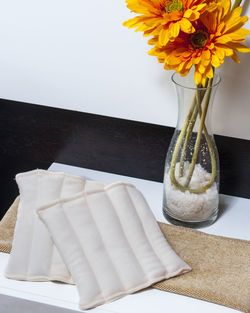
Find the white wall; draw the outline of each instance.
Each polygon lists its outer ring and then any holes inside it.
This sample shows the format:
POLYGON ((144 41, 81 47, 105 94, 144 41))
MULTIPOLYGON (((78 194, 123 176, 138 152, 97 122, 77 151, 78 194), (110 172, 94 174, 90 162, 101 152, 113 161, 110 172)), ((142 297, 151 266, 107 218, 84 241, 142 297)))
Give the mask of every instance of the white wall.
MULTIPOLYGON (((157 63, 156 58, 146 55, 149 48, 147 44, 147 38, 143 38, 141 33, 137 33, 122 26, 122 22, 132 17, 125 5, 125 0, 1 0, 0 13, 0 98, 15 100, 74 110, 130 119, 171 126, 175 126, 177 115, 177 110, 174 89, 170 81, 171 72, 164 71, 162 65, 157 63)), ((214 110, 214 125, 215 133, 230 136, 250 139, 250 125, 249 121, 250 111, 250 54, 241 55, 242 65, 234 64, 233 60, 228 60, 222 70, 223 81, 218 92, 214 110)), ((250 7, 244 12, 250 16, 250 7)))

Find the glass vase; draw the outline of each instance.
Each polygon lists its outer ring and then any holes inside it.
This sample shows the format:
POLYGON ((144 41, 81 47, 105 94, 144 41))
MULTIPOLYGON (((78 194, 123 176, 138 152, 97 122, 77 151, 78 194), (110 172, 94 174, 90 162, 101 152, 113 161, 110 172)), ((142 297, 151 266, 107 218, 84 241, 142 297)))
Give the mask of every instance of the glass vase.
POLYGON ((215 94, 220 81, 220 76, 215 73, 213 79, 207 80, 204 88, 202 85, 195 85, 193 76, 182 77, 176 73, 171 77, 176 89, 178 102, 178 122, 167 153, 165 165, 164 180, 163 212, 166 219, 172 223, 178 225, 190 227, 199 227, 206 226, 213 223, 217 218, 218 214, 219 192, 219 159, 217 149, 211 127, 211 115, 215 94))

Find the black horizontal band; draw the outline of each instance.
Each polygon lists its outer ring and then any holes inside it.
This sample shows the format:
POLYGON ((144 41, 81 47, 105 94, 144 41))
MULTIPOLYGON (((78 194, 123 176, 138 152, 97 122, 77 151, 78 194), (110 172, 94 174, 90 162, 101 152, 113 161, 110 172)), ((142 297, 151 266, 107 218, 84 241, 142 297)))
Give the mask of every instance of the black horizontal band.
MULTIPOLYGON (((58 162, 93 169, 162 182, 165 157, 174 129, 170 127, 166 127, 157 125, 67 110, 1 99, 0 104, 0 159, 1 173, 6 173, 0 178, 1 188, 0 204, 2 215, 18 192, 13 179, 16 173, 37 168, 47 168, 53 162, 58 162)), ((243 197, 250 198, 250 141, 236 138, 221 136, 215 136, 220 157, 221 171, 221 193, 243 197)))

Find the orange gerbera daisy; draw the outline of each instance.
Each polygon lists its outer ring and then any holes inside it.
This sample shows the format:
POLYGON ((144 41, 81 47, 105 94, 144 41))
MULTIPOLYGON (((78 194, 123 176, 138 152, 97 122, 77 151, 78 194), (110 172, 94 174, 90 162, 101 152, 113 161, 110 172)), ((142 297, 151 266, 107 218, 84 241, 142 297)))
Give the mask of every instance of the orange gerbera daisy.
POLYGON ((250 31, 241 27, 249 20, 247 16, 241 17, 242 7, 238 7, 231 12, 230 11, 231 4, 230 0, 222 0, 220 4, 215 11, 205 13, 201 17, 196 26, 196 31, 191 34, 181 33, 174 42, 170 42, 164 47, 159 46, 157 36, 148 42, 156 46, 149 52, 150 55, 157 56, 160 63, 165 63, 165 69, 172 69, 184 76, 188 74, 192 66, 195 65, 195 72, 194 77, 197 85, 201 83, 205 85, 206 78, 213 78, 213 67, 218 68, 224 61, 224 57, 231 57, 236 62, 240 63, 236 52, 240 52, 245 53, 250 52, 250 49, 241 43, 245 41, 245 36, 250 35, 250 31))
POLYGON ((191 33, 195 32, 195 28, 193 27, 192 22, 196 21, 204 11, 211 0, 126 0, 128 9, 140 15, 133 18, 123 23, 123 25, 129 28, 137 27, 136 31, 143 31, 145 36, 152 35, 158 35, 159 45, 165 45, 170 41, 174 41, 179 34, 180 31, 187 33, 191 33))

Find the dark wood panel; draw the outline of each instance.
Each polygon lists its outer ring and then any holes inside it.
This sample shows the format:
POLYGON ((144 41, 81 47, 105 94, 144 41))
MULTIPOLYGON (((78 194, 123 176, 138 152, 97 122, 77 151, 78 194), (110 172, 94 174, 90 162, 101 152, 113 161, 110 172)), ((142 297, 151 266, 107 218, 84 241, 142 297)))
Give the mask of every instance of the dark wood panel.
MULTIPOLYGON (((6 169, 6 177, 20 171, 37 167, 45 167, 54 161, 104 171, 157 181, 162 181, 165 155, 173 133, 173 128, 150 124, 66 110, 6 100, 0 100, 0 160, 5 160, 1 166, 6 169), (18 165, 18 160, 26 160, 18 165), (10 155, 9 162, 5 163, 10 155), (20 165, 25 163, 25 167, 20 165)), ((250 141, 221 136, 215 136, 220 156, 221 166, 221 192, 227 194, 250 198, 250 141)))
POLYGON ((221 187, 220 192, 225 194, 248 198, 250 198, 250 141, 241 139, 222 136, 215 136, 216 143, 218 148, 220 158, 221 174, 221 187))
POLYGON ((161 180, 161 176, 166 150, 172 135, 173 130, 170 128, 131 121, 72 111, 2 100, 0 104, 0 117, 1 121, 0 132, 0 139, 2 143, 1 149, 3 153, 10 153, 19 156, 23 156, 32 155, 32 159, 47 161, 51 162, 56 161, 84 167, 112 172, 155 180, 161 180))

